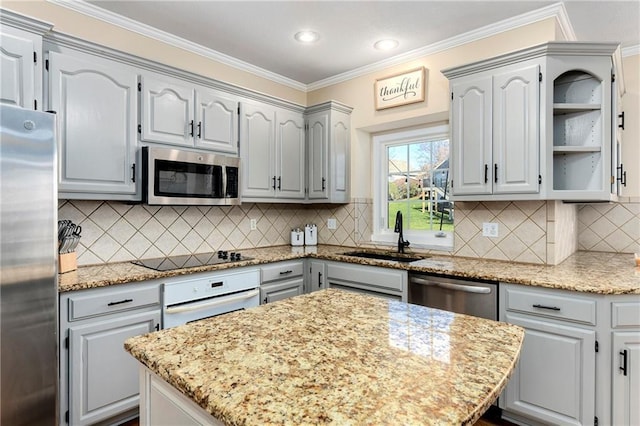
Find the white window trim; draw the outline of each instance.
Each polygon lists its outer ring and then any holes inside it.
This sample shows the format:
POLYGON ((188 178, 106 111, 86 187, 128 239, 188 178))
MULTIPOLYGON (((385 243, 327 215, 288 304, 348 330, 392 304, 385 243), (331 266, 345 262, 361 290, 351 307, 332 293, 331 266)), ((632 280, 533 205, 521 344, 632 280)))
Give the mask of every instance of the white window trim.
MULTIPOLYGON (((388 188, 387 176, 383 173, 388 168, 387 146, 394 144, 405 144, 413 142, 434 140, 449 138, 449 125, 443 125, 426 127, 373 136, 373 222, 372 226, 373 232, 371 238, 372 242, 382 245, 396 246, 398 238, 398 234, 387 228, 386 224, 388 220, 387 216, 386 199, 388 188)), ((410 241, 410 247, 424 249, 452 251, 454 243, 454 233, 450 231, 417 231, 405 230, 403 233, 404 239, 410 241)))

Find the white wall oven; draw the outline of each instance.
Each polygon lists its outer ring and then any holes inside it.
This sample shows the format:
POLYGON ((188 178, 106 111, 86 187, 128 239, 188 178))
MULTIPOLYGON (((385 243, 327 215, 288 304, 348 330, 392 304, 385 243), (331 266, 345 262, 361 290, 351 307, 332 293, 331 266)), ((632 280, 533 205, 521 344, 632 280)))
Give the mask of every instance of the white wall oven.
POLYGON ((239 158, 216 154, 174 149, 151 147, 142 147, 142 174, 143 202, 152 205, 235 205, 240 204, 239 187, 239 158))

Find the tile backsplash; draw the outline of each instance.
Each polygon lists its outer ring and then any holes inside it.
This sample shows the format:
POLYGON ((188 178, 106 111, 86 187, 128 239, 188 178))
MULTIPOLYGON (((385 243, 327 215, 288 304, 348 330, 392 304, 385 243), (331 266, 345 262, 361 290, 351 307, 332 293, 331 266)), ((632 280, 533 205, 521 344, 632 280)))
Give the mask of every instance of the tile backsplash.
MULTIPOLYGON (((290 244, 290 230, 311 222, 318 225, 318 243, 354 246, 371 244, 369 240, 372 230, 372 201, 368 199, 355 199, 348 205, 334 205, 329 204, 313 205, 245 203, 239 206, 227 207, 199 207, 133 205, 112 201, 59 200, 59 219, 70 219, 82 226, 82 238, 77 251, 79 265, 98 264, 164 256, 290 244), (327 229, 328 218, 336 218, 336 230, 327 229), (256 219, 257 230, 250 230, 250 219, 256 219)), ((592 204, 583 205, 565 204, 559 201, 507 201, 503 202, 457 202, 455 216, 455 247, 452 255, 543 264, 557 264, 577 250, 601 251, 627 253, 640 252, 640 203, 592 204), (482 237, 482 222, 496 222, 499 227, 499 238, 482 237)))
MULTIPOLYGON (((290 230, 312 222, 318 225, 319 243, 355 246, 356 218, 361 218, 363 214, 358 202, 345 205, 309 205, 245 203, 239 206, 227 207, 217 207, 153 206, 106 201, 59 200, 59 219, 69 219, 82 226, 82 236, 77 251, 79 265, 97 264, 193 253, 213 252, 220 249, 229 250, 290 244, 290 230), (326 225, 329 218, 336 218, 336 230, 329 230, 326 225), (250 230, 250 219, 256 219, 257 230, 250 230)), ((367 232, 365 226, 358 232, 367 232)))

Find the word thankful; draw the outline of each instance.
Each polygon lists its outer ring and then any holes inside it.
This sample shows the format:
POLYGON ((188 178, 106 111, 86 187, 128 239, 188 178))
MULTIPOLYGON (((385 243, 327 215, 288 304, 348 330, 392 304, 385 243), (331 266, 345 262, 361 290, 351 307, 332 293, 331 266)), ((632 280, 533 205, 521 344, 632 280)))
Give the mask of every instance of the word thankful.
POLYGON ((398 82, 392 85, 385 85, 380 87, 379 94, 380 98, 385 101, 388 101, 400 98, 407 99, 418 96, 418 93, 421 86, 421 78, 404 77, 398 82))

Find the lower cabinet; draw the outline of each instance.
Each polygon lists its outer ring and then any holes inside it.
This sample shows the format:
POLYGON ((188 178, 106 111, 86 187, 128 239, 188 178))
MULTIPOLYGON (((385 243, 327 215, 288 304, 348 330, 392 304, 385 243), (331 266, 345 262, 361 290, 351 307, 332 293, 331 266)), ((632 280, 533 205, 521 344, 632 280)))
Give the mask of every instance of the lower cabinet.
POLYGON ((306 281, 306 288, 304 291, 308 293, 326 288, 326 262, 321 260, 313 259, 308 259, 308 271, 309 275, 306 281))
POLYGON ((337 262, 326 262, 326 288, 335 288, 398 300, 407 301, 407 289, 408 275, 406 270, 401 270, 389 268, 337 262))
POLYGON ((303 294, 304 292, 304 259, 299 260, 279 262, 261 267, 261 279, 260 296, 261 304, 271 303, 276 301, 303 294))
POLYGON ((59 424, 86 425, 102 422, 115 423, 137 415, 139 398, 138 362, 124 350, 123 343, 127 338, 160 329, 161 314, 159 283, 123 284, 117 289, 112 287, 64 293, 60 297, 60 415, 59 424))
POLYGON ((500 291, 501 321, 521 326, 526 330, 525 338, 518 365, 500 400, 504 416, 525 424, 591 425, 595 424, 596 378, 596 331, 595 324, 597 304, 595 300, 545 289, 512 285, 502 285, 500 291))
POLYGON ((611 400, 613 425, 640 425, 640 302, 636 296, 636 301, 615 301, 611 303, 612 334, 612 391, 611 400))

